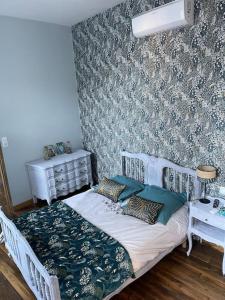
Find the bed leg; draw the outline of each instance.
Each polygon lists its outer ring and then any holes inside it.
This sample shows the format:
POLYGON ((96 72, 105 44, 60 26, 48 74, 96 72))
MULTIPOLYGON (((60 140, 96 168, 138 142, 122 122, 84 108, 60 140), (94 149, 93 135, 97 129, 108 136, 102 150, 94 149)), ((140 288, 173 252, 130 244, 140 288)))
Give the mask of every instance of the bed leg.
POLYGON ((185 240, 182 244, 182 248, 186 249, 187 247, 187 241, 185 240))

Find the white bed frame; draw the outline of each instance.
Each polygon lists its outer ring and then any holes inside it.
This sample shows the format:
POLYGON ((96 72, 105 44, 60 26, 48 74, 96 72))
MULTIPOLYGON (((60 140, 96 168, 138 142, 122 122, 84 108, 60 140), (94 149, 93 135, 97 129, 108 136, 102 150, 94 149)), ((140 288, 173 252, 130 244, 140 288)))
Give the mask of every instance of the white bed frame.
MULTIPOLYGON (((38 300, 61 300, 57 276, 50 276, 45 268, 40 262, 26 240, 10 219, 9 220, 0 208, 0 217, 2 232, 0 240, 5 241, 4 242, 9 254, 12 258, 19 269, 28 285, 38 300)), ((166 168, 172 170, 173 174, 173 191, 187 192, 188 198, 192 197, 197 198, 200 194, 200 184, 197 179, 196 172, 193 170, 179 166, 165 159, 159 158, 141 153, 134 154, 124 151, 121 152, 122 160, 122 174, 136 179, 150 185, 156 185, 164 188, 164 171, 166 168), (190 188, 192 191, 192 196, 190 193, 190 188)), ((103 299, 108 300, 132 282, 148 271, 158 262, 176 247, 168 249, 160 254, 154 261, 150 261, 145 267, 138 272, 135 279, 131 278, 126 281, 121 287, 103 299)), ((179 244, 183 242, 182 240, 179 244)))

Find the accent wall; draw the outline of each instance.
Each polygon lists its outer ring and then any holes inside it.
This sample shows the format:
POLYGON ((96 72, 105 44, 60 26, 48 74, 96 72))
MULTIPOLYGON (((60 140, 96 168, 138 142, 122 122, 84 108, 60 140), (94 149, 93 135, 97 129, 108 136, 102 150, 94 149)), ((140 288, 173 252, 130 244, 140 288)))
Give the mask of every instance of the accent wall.
POLYGON ((120 173, 120 150, 125 149, 132 152, 143 152, 166 158, 183 166, 195 168, 200 164, 209 164, 217 167, 220 176, 215 184, 210 186, 215 190, 220 185, 225 185, 225 67, 224 63, 225 45, 225 1, 211 0, 195 0, 195 25, 169 31, 142 38, 135 38, 132 33, 131 22, 132 16, 169 2, 165 0, 142 0, 138 1, 129 0, 121 4, 81 23, 72 27, 73 36, 74 54, 78 89, 80 112, 84 146, 95 154, 96 172, 99 178, 120 173))

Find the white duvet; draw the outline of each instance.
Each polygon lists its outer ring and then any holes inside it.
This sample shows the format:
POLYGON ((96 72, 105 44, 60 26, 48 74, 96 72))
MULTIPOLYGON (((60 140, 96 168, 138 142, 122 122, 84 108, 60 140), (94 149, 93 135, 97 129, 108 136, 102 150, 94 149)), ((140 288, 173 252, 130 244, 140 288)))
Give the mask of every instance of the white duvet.
POLYGON ((148 263, 156 258, 161 253, 179 244, 184 240, 187 230, 188 223, 187 208, 185 205, 175 213, 170 219, 166 226, 159 223, 154 225, 150 225, 140 220, 130 216, 122 215, 118 204, 112 204, 112 202, 105 197, 90 190, 65 200, 63 201, 86 219, 93 224, 117 240, 125 247, 129 254, 133 265, 134 271, 136 273, 148 263))

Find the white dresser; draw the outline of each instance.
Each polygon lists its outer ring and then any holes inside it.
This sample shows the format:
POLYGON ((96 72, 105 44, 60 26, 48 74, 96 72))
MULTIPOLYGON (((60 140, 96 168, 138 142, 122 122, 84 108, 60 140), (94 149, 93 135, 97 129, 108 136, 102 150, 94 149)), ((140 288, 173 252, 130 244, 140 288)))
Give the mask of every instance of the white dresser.
POLYGON ((38 199, 46 200, 50 206, 52 200, 57 198, 60 196, 64 196, 77 190, 88 184, 92 185, 93 184, 91 167, 90 152, 83 150, 78 150, 71 154, 65 154, 54 157, 49 160, 44 160, 42 159, 30 162, 26 164, 33 198, 34 202, 38 199))

